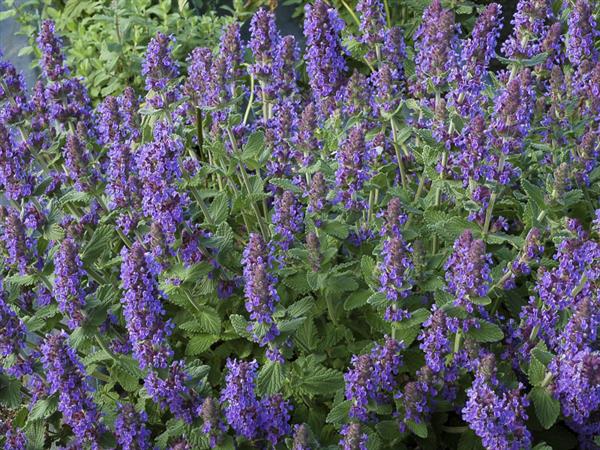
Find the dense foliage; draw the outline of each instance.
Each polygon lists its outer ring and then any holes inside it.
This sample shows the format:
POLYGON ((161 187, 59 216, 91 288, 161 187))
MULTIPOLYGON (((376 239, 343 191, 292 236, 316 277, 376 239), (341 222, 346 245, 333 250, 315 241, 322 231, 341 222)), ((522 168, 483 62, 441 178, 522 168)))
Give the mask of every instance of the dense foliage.
POLYGON ((354 25, 350 29, 335 9, 318 0, 305 6, 305 49, 278 31, 272 11, 260 9, 251 17, 248 42, 241 39, 239 23, 227 23, 216 48, 194 48, 185 59, 177 58, 175 38, 158 31, 148 43, 140 69, 143 93, 123 84, 93 107, 86 85, 66 63, 63 42, 51 20, 43 20, 37 40, 42 75, 29 90, 9 61, 0 61, 0 155, 2 279, 0 297, 0 441, 6 449, 78 448, 175 449, 209 448, 372 449, 386 448, 539 449, 599 448, 600 442, 600 238, 600 66, 594 1, 520 0, 507 39, 500 42, 502 7, 493 3, 480 10, 470 34, 462 31, 452 10, 433 0, 413 34, 388 23, 384 4, 376 0, 360 0, 354 25))

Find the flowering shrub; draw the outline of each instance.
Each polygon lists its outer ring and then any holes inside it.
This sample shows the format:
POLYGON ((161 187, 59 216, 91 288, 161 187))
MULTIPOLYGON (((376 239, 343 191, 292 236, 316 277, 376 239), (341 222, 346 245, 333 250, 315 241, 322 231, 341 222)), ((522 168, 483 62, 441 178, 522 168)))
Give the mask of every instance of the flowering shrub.
POLYGON ((29 91, 9 61, 0 62, 0 156, 2 272, 0 299, 0 388, 2 443, 6 449, 80 448, 175 449, 209 448, 372 449, 384 448, 537 449, 597 448, 600 444, 600 208, 600 66, 594 1, 576 0, 556 9, 546 0, 520 0, 507 41, 499 42, 502 13, 499 4, 486 5, 467 34, 438 0, 432 0, 413 36, 387 23, 384 6, 377 0, 361 0, 357 6, 360 35, 348 35, 337 11, 318 0, 305 8, 306 47, 301 53, 295 38, 279 34, 272 12, 261 8, 251 19, 249 41, 241 40, 239 24, 225 26, 218 48, 195 48, 184 62, 174 58, 172 37, 158 32, 148 45, 141 70, 145 93, 127 86, 92 109, 84 80, 72 76, 53 22, 44 20, 38 40, 42 78, 29 91))

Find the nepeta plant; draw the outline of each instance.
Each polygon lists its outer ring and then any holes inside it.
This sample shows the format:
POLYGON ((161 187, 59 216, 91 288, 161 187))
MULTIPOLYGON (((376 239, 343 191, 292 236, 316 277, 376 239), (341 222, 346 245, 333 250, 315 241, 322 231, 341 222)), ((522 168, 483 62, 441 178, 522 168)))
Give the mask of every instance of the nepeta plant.
POLYGON ((391 448, 597 448, 600 443, 600 203, 600 70, 596 5, 586 0, 556 4, 542 0, 520 0, 507 39, 501 42, 502 7, 491 3, 460 27, 453 11, 437 0, 428 5, 414 34, 391 24, 385 1, 359 1, 353 27, 327 2, 306 4, 304 49, 277 28, 274 12, 260 8, 250 20, 247 40, 239 23, 224 25, 218 45, 180 52, 183 44, 165 28, 150 38, 137 76, 145 81, 119 86, 93 105, 87 90, 91 83, 66 63, 65 44, 51 21, 44 21, 37 40, 42 72, 37 84, 28 87, 9 61, 0 61, 0 359, 0 443, 7 449, 79 448, 186 449, 213 448, 368 449, 391 448))

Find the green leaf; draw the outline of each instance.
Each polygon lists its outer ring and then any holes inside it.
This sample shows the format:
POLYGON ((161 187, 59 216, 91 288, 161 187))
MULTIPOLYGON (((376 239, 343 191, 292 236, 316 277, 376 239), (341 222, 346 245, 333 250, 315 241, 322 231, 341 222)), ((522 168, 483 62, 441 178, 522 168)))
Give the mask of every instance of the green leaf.
POLYGON ((299 194, 303 192, 299 187, 290 180, 282 178, 273 178, 269 180, 269 183, 276 186, 281 188, 287 191, 290 191, 299 194))
POLYGON ((541 210, 546 209, 545 195, 543 190, 526 179, 523 178, 521 181, 521 184, 528 198, 533 201, 536 206, 541 210))
POLYGON ((502 331, 499 326, 486 321, 479 319, 479 328, 472 328, 466 333, 472 338, 479 342, 495 342, 499 341, 503 339, 504 335, 502 331))
POLYGON ((208 350, 213 344, 219 340, 219 336, 211 334, 204 334, 202 335, 197 335, 191 338, 186 347, 186 354, 190 356, 194 356, 202 353, 208 350))
POLYGON ((134 392, 138 390, 140 386, 138 377, 133 375, 129 373, 120 366, 115 364, 111 371, 112 375, 125 391, 130 392, 134 392))
POLYGON ((295 292, 301 294, 306 294, 312 289, 307 280, 307 276, 305 272, 299 272, 291 276, 287 277, 282 280, 284 284, 295 292))
POLYGON ((231 314, 230 317, 230 321, 235 331, 238 335, 247 339, 251 337, 251 333, 248 330, 248 322, 243 316, 235 314, 231 314))
POLYGON ((475 435, 475 433, 469 429, 462 433, 458 443, 457 450, 483 450, 484 448, 481 443, 481 439, 475 435))
POLYGON ((0 375, 0 404, 12 409, 17 407, 21 400, 21 395, 20 391, 21 387, 21 383, 17 380, 8 377, 4 375, 0 375))
POLYGON ((307 315, 313 307, 315 303, 314 299, 312 297, 308 296, 294 303, 287 308, 287 314, 294 318, 296 318, 307 315))
POLYGON ((548 429, 552 427, 558 418, 560 411, 560 402, 552 397, 550 393, 544 388, 537 386, 532 389, 530 394, 535 408, 537 418, 545 429, 548 429))
POLYGON ((47 398, 39 400, 34 404, 30 411, 28 416, 28 420, 31 421, 45 419, 51 415, 57 410, 58 406, 58 399, 57 395, 53 395, 47 398))
POLYGON ((322 230, 327 234, 338 239, 343 240, 347 238, 349 233, 349 229, 347 225, 336 221, 332 221, 327 223, 323 226, 322 230))
POLYGON ((262 367, 259 372, 257 379, 257 387, 260 395, 272 395, 280 391, 285 379, 284 367, 280 363, 268 360, 262 367))
POLYGON ((367 303, 375 307, 380 306, 386 303, 387 299, 386 295, 382 292, 375 292, 367 299, 367 303))
POLYGON ((27 438, 27 450, 43 450, 45 441, 46 430, 44 421, 32 421, 27 424, 24 430, 27 438))
POLYGON ((365 290, 357 291, 349 295, 346 299, 344 303, 344 308, 346 311, 350 311, 354 309, 358 308, 367 304, 367 302, 371 295, 371 290, 365 290))
POLYGON ((336 370, 322 366, 317 366, 310 369, 310 372, 300 379, 300 383, 296 387, 302 391, 311 394, 329 394, 343 387, 344 382, 342 373, 336 370))
POLYGON ((545 377, 546 372, 546 368, 543 363, 540 362, 536 357, 532 355, 529 366, 528 371, 528 375, 529 381, 532 385, 537 386, 541 385, 545 377))
POLYGON ((339 424, 343 423, 347 419, 349 411, 350 411, 351 403, 348 399, 339 403, 332 408, 328 414, 326 418, 326 423, 335 424, 339 424))
POLYGON ((217 335, 221 332, 221 319, 217 311, 213 308, 206 306, 202 306, 199 311, 195 312, 195 316, 198 320, 201 329, 209 333, 217 335))
POLYGON ((411 420, 408 420, 405 422, 408 428, 416 435, 424 439, 427 438, 428 434, 427 426, 424 422, 418 423, 415 422, 411 420))
POLYGON ((248 138, 247 142, 244 146, 242 153, 242 160, 247 161, 245 160, 257 159, 262 151, 264 144, 264 132, 259 130, 252 133, 248 138))
POLYGON ((420 308, 410 313, 411 314, 410 318, 402 321, 398 324, 398 328, 410 328, 423 323, 430 317, 431 313, 426 308, 420 308))
POLYGON ((114 227, 109 225, 100 225, 95 230, 91 239, 83 249, 81 258, 86 262, 92 263, 105 251, 110 248, 110 245, 114 235, 114 227))
POLYGON ((531 450, 553 450, 553 448, 551 446, 544 442, 542 442, 538 444, 531 450))

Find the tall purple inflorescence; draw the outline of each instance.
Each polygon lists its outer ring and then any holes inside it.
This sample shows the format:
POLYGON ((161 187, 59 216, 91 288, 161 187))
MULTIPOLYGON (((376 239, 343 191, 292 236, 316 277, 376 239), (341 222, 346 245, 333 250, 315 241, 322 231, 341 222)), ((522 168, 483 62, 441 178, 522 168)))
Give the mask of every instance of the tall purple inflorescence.
POLYGON ((70 237, 64 239, 54 257, 55 273, 55 281, 53 293, 59 305, 60 310, 67 316, 69 327, 74 328, 82 325, 85 315, 83 311, 86 293, 83 284, 86 273, 83 267, 83 263, 79 255, 79 245, 70 237))
POLYGON ((336 154, 338 165, 335 175, 336 176, 337 194, 334 201, 338 202, 342 202, 347 209, 357 209, 367 204, 364 200, 360 198, 359 193, 365 182, 371 177, 371 173, 369 163, 371 159, 371 153, 368 148, 365 138, 366 129, 364 125, 359 124, 354 126, 349 132, 347 137, 342 143, 336 154))
POLYGON ((261 344, 265 344, 273 340, 279 333, 272 316, 276 303, 280 301, 276 288, 277 278, 270 273, 273 261, 269 250, 262 237, 258 234, 252 233, 250 237, 248 244, 244 250, 242 262, 245 285, 244 289, 246 300, 246 307, 251 319, 256 321, 256 325, 251 327, 255 334, 254 336, 261 344), (257 325, 266 327, 265 336, 256 336, 257 325))
POLYGON ((221 394, 221 402, 225 403, 225 416, 228 423, 238 435, 250 440, 262 438, 267 440, 274 446, 286 435, 292 431, 289 424, 291 405, 278 393, 260 400, 256 398, 255 387, 258 365, 255 361, 247 362, 228 359, 227 364, 227 374, 225 378, 226 385, 221 394))
POLYGON ((62 413, 64 422, 72 428, 78 444, 82 445, 89 444, 93 450, 101 448, 98 442, 103 429, 100 414, 92 398, 90 386, 86 383, 86 372, 75 352, 68 344, 68 335, 62 332, 57 334, 47 336, 41 347, 41 358, 49 387, 50 394, 58 393, 59 397, 58 410, 62 413))
POLYGON ((41 64, 44 76, 51 81, 56 81, 64 76, 69 74, 68 70, 64 63, 64 57, 62 53, 62 39, 55 34, 55 25, 52 20, 46 19, 41 23, 41 30, 37 40, 38 47, 42 53, 41 64))
POLYGON ((553 19, 552 5, 550 0, 519 0, 517 6, 517 10, 511 21, 513 32, 504 42, 502 46, 502 51, 507 58, 520 59, 531 58, 543 51, 542 46, 549 29, 548 21, 553 19))
POLYGON ((172 45, 175 41, 174 37, 166 35, 158 31, 156 36, 150 40, 142 66, 142 74, 145 78, 145 86, 148 91, 152 90, 156 92, 164 90, 169 82, 179 75, 178 63, 172 58, 172 45))
POLYGON ((34 179, 28 172, 29 162, 30 156, 25 145, 19 144, 15 141, 10 129, 6 125, 0 117, 0 186, 7 197, 12 200, 19 200, 24 197, 31 195, 33 191, 34 179))
POLYGON ((153 131, 153 141, 139 148, 136 157, 136 163, 140 178, 143 212, 159 225, 166 238, 166 244, 172 244, 175 238, 175 232, 183 220, 183 207, 187 200, 186 196, 178 191, 175 182, 181 177, 181 170, 178 163, 178 159, 183 151, 183 145, 180 139, 173 137, 171 126, 164 122, 157 122, 153 131))
POLYGON ((446 278, 449 292, 455 296, 457 304, 465 306, 468 310, 472 310, 472 305, 468 300, 472 298, 485 296, 487 294, 491 280, 490 270, 491 258, 490 254, 486 253, 486 246, 484 240, 474 240, 471 230, 467 229, 461 235, 454 243, 454 251, 444 266, 446 273, 446 278))
POLYGON ((454 77, 457 81, 457 87, 451 93, 451 104, 456 105, 463 117, 475 117, 481 109, 482 103, 486 100, 482 95, 486 82, 485 77, 490 61, 494 55, 497 42, 502 27, 501 18, 501 6, 495 3, 490 3, 484 10, 477 20, 470 37, 464 42, 460 56, 461 65, 460 70, 457 66, 454 77))
POLYGON ((251 21, 250 28, 251 37, 249 43, 249 47, 252 51, 254 58, 254 62, 249 68, 250 73, 260 82, 263 101, 273 97, 275 81, 274 76, 274 65, 280 43, 281 37, 275 22, 275 17, 274 13, 264 8, 260 8, 253 16, 251 21))
POLYGON ((331 8, 322 0, 316 0, 313 5, 307 4, 305 8, 304 34, 306 38, 307 49, 305 55, 310 83, 314 98, 324 114, 331 106, 328 98, 334 96, 343 83, 347 69, 347 65, 344 57, 348 51, 342 45, 340 34, 344 26, 344 22, 339 16, 335 9, 331 8))
POLYGON ((4 358, 13 357, 15 361, 13 365, 6 369, 7 373, 12 376, 18 377, 26 374, 30 374, 32 370, 32 365, 28 357, 20 354, 26 347, 26 337, 27 329, 25 325, 6 301, 6 296, 2 284, 0 284, 0 323, 4 324, 0 332, 0 357, 4 358))
POLYGON ((302 231, 303 225, 303 215, 302 206, 291 191, 286 191, 281 195, 276 196, 274 203, 274 211, 272 220, 275 227, 275 231, 280 237, 278 244, 282 251, 286 251, 290 248, 294 241, 295 236, 302 231))
POLYGON ((69 177, 74 183, 75 188, 79 191, 83 191, 87 190, 89 186, 88 175, 88 167, 90 166, 89 155, 84 142, 77 134, 72 133, 67 136, 66 143, 63 149, 63 154, 65 161, 65 166, 69 177))
POLYGON ((450 77, 455 71, 458 57, 457 53, 458 41, 458 27, 455 23, 454 13, 442 7, 440 0, 435 0, 424 10, 422 23, 415 33, 414 37, 415 43, 415 62, 416 84, 410 87, 415 94, 422 94, 428 91, 428 82, 436 89, 450 81, 450 77))
POLYGON ((186 385, 190 378, 189 374, 185 371, 185 363, 181 360, 176 360, 170 365, 166 379, 162 379, 155 371, 151 371, 147 376, 144 382, 144 385, 148 393, 156 403, 160 404, 164 408, 168 408, 175 417, 189 424, 193 421, 200 406, 200 401, 196 393, 186 385))
POLYGON ((359 29, 361 33, 359 39, 361 43, 365 44, 367 51, 365 57, 369 62, 374 63, 377 59, 377 52, 374 47, 383 43, 386 30, 386 22, 383 10, 383 3, 379 0, 360 0, 355 8, 360 13, 360 22, 359 29))
POLYGON ((397 387, 396 377, 402 364, 401 352, 404 347, 401 343, 390 337, 386 336, 383 345, 378 344, 373 347, 370 354, 354 355, 351 360, 352 365, 344 375, 345 385, 345 398, 351 402, 349 417, 366 422, 369 418, 367 407, 370 399, 382 404, 387 403, 392 400, 393 394, 397 387))
POLYGON ((124 314, 130 342, 133 347, 134 356, 142 367, 166 368, 168 359, 172 353, 166 340, 170 334, 172 327, 170 321, 165 322, 163 318, 165 313, 161 300, 162 295, 158 288, 157 276, 159 269, 158 264, 150 254, 146 254, 143 245, 136 241, 130 249, 124 248, 122 252, 123 262, 121 268, 121 276, 123 283, 124 295, 121 301, 124 306, 124 314))
POLYGON ((511 79, 496 100, 490 129, 491 144, 507 155, 521 152, 524 146, 524 140, 529 131, 535 103, 535 92, 533 88, 531 72, 527 69, 520 72, 518 76, 511 79))
POLYGON ((585 61, 596 62, 598 58, 598 51, 594 48, 594 43, 600 34, 600 30, 597 29, 596 23, 591 6, 588 0, 577 0, 572 12, 568 17, 568 32, 565 40, 568 59, 574 67, 579 68, 585 61))
POLYGON ((422 343, 418 346, 424 353, 426 366, 434 373, 439 373, 444 369, 445 365, 444 357, 450 352, 451 341, 448 337, 449 333, 446 313, 441 309, 435 308, 432 314, 423 324, 423 329, 418 338, 422 343))
POLYGON ((482 440, 483 446, 487 449, 519 449, 531 447, 532 437, 525 424, 527 417, 526 409, 529 404, 527 397, 521 393, 524 386, 520 385, 516 389, 508 390, 502 387, 496 376, 495 358, 490 354, 482 359, 472 386, 467 391, 468 399, 465 406, 462 410, 462 416, 469 426, 482 440))
POLYGON ((343 437, 339 444, 343 450, 367 450, 368 434, 362 432, 360 423, 354 422, 343 426, 340 433, 343 437))
POLYGON ((222 421, 220 407, 216 400, 211 395, 203 401, 200 414, 203 421, 202 432, 208 435, 211 447, 214 447, 218 445, 227 429, 227 425, 222 421))
POLYGON ((132 404, 127 403, 120 406, 120 411, 115 421, 115 434, 117 439, 117 443, 123 448, 134 450, 145 450, 151 448, 151 432, 146 427, 146 423, 148 419, 147 414, 143 411, 137 412, 132 404))
POLYGON ((385 293, 390 305, 386 310, 385 319, 393 322, 400 321, 409 316, 408 312, 398 307, 399 300, 408 296, 412 286, 410 274, 414 267, 411 258, 411 250, 402 235, 401 227, 406 221, 406 216, 402 211, 401 201, 397 198, 393 198, 389 203, 384 216, 384 224, 380 234, 384 237, 382 254, 383 258, 378 268, 380 273, 379 280, 382 292, 385 293))

